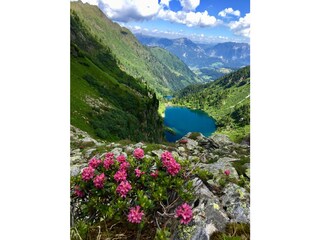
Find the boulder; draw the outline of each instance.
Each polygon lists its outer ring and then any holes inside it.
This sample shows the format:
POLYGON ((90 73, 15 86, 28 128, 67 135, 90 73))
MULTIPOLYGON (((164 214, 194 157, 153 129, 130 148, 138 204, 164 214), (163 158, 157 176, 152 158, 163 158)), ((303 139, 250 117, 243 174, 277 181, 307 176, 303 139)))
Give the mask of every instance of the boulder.
POLYGON ((250 223, 250 194, 243 188, 233 183, 229 183, 224 187, 223 191, 222 189, 223 194, 221 197, 221 202, 225 209, 229 217, 231 222, 248 223, 250 223))

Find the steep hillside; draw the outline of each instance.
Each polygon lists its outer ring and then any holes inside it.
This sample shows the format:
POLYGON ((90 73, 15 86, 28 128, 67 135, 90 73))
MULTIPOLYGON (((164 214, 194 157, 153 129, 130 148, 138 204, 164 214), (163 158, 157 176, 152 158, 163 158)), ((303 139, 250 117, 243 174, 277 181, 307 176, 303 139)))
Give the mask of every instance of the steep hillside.
POLYGON ((98 37, 93 34, 79 17, 75 11, 71 10, 71 108, 71 124, 95 137, 108 140, 128 139, 138 141, 144 140, 151 142, 161 141, 163 138, 162 120, 157 111, 159 103, 154 92, 149 89, 144 82, 129 75, 118 67, 118 62, 113 56, 109 48, 102 44, 98 37))
POLYGON ((240 141, 249 134, 250 128, 250 65, 235 72, 229 74, 213 82, 201 85, 192 85, 187 87, 179 92, 173 102, 174 104, 183 105, 193 108, 204 110, 217 120, 218 131, 229 135, 234 141, 240 141))
POLYGON ((197 79, 198 82, 201 82, 196 76, 188 67, 185 63, 182 62, 179 58, 162 48, 158 47, 151 47, 149 48, 153 56, 154 56, 169 69, 170 69, 171 72, 175 74, 178 81, 174 82, 173 84, 177 90, 181 84, 181 83, 185 86, 187 86, 191 84, 194 84, 194 80, 197 79))
POLYGON ((170 95, 174 91, 182 89, 191 83, 201 82, 194 76, 190 76, 190 78, 182 80, 178 70, 169 68, 158 59, 148 48, 140 44, 133 34, 126 28, 122 27, 108 19, 105 15, 97 6, 93 6, 88 4, 84 4, 80 2, 70 2, 71 8, 81 19, 81 22, 98 41, 101 45, 110 49, 112 55, 116 56, 120 68, 128 74, 147 83, 151 87, 159 94, 164 95, 170 95))

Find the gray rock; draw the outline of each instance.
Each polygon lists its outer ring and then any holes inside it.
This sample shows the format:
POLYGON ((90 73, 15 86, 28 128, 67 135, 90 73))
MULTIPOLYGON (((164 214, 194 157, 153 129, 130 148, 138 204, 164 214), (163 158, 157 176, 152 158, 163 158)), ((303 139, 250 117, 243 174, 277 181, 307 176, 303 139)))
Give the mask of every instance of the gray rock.
POLYGON ((181 152, 185 152, 185 148, 183 147, 178 147, 178 151, 181 152))
POLYGON ((70 176, 75 176, 79 174, 83 168, 87 166, 87 164, 80 164, 78 165, 74 165, 70 167, 70 176))
POLYGON ((160 149, 158 150, 152 150, 151 153, 155 156, 156 156, 160 159, 162 154, 164 151, 160 149))
POLYGON ((85 162, 86 161, 82 156, 81 154, 76 154, 78 155, 74 155, 70 157, 70 161, 71 165, 72 165, 85 162))
POLYGON ((192 150, 197 146, 198 146, 198 142, 192 139, 188 139, 188 142, 186 144, 187 149, 192 150))
POLYGON ((85 147, 95 146, 98 142, 92 138, 88 136, 86 136, 86 137, 80 140, 80 144, 85 147))
POLYGON ((237 222, 250 223, 250 194, 243 188, 233 183, 228 183, 223 190, 223 195, 221 198, 221 202, 226 209, 226 211, 232 222, 237 222))
POLYGON ((132 154, 134 150, 134 148, 130 146, 128 146, 125 148, 125 152, 128 154, 132 154))
POLYGON ((136 144, 132 147, 137 148, 143 148, 144 146, 145 145, 141 142, 140 142, 136 144))
POLYGON ((221 146, 230 145, 234 143, 229 139, 230 138, 225 135, 221 134, 213 134, 210 138, 218 145, 221 147, 221 146))
POLYGON ((93 157, 93 152, 97 149, 95 148, 91 148, 85 151, 85 158, 88 159, 93 157))
MULTIPOLYGON (((121 154, 122 154, 122 148, 115 148, 110 151, 114 154, 115 159, 116 158, 121 154)), ((127 154, 125 153, 124 153, 125 155, 127 154)))

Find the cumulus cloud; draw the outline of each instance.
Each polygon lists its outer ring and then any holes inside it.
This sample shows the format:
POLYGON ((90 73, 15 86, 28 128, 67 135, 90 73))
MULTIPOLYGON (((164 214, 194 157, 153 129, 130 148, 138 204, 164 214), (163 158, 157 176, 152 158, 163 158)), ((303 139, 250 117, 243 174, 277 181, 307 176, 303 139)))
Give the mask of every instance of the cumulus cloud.
POLYGON ((161 0, 160 3, 160 5, 163 5, 169 7, 169 4, 171 0, 161 0))
POLYGON ((234 10, 231 8, 228 8, 224 9, 225 10, 219 12, 218 15, 222 17, 226 17, 227 15, 231 15, 238 16, 239 18, 240 14, 240 11, 238 10, 234 10))
POLYGON ((200 4, 200 0, 179 0, 182 7, 184 11, 192 11, 196 9, 199 5, 200 4))
POLYGON ((170 0, 160 0, 160 4, 158 0, 82 0, 82 2, 86 2, 91 4, 96 5, 111 19, 119 22, 126 23, 133 21, 140 21, 152 19, 156 19, 156 18, 169 21, 186 25, 189 27, 199 26, 197 27, 209 27, 214 26, 219 23, 220 20, 217 20, 214 16, 210 16, 207 11, 201 12, 197 12, 193 11, 200 5, 200 0, 179 0, 181 5, 183 9, 177 12, 170 10, 169 6, 170 0))
POLYGON ((238 35, 250 38, 250 13, 248 13, 243 17, 242 17, 237 21, 230 22, 229 25, 230 29, 232 30, 235 35, 238 35))
POLYGON ((207 11, 201 12, 190 12, 180 11, 176 12, 169 10, 165 10, 161 9, 158 14, 157 17, 161 19, 173 22, 184 24, 188 26, 189 27, 199 26, 200 27, 206 27, 213 26, 217 24, 217 20, 214 16, 210 16, 207 11))
POLYGON ((156 15, 157 15, 161 7, 158 3, 158 0, 150 0, 148 1, 142 0, 98 0, 98 5, 101 10, 105 12, 107 16, 114 20, 124 22, 134 21, 138 21, 146 19, 150 19, 156 15))

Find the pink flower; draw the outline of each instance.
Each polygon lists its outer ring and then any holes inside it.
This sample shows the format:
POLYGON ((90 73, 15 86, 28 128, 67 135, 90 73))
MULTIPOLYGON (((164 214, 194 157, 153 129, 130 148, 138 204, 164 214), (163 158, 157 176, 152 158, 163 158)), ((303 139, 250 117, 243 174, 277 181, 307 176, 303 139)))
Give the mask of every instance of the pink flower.
POLYGON ((103 188, 105 177, 104 173, 101 174, 97 176, 96 177, 94 180, 94 184, 96 188, 103 188))
POLYGON ((113 159, 111 158, 106 158, 104 162, 104 166, 107 170, 115 163, 113 159))
POLYGON ((163 154, 162 152, 161 158, 163 165, 167 170, 170 175, 174 176, 179 172, 181 168, 180 164, 176 162, 176 161, 173 157, 171 153, 167 151, 166 150, 163 154))
POLYGON ((170 161, 167 167, 167 171, 173 176, 175 176, 180 171, 181 167, 179 163, 178 164, 175 160, 171 160, 173 161, 170 161))
POLYGON ((105 158, 108 159, 113 159, 114 157, 114 153, 110 152, 108 152, 107 154, 106 152, 105 158))
POLYGON ((125 161, 126 162, 121 163, 119 168, 120 170, 124 170, 124 171, 128 169, 130 167, 130 163, 125 161))
POLYGON ((188 224, 192 219, 192 211, 191 206, 189 206, 189 205, 185 203, 183 204, 176 209, 176 215, 177 217, 181 217, 180 222, 182 224, 188 224))
POLYGON ((126 161, 126 159, 125 155, 122 154, 117 157, 117 161, 120 163, 122 163, 126 161))
POLYGON ((132 223, 140 223, 142 219, 142 217, 144 214, 145 213, 141 210, 140 212, 140 206, 135 206, 137 207, 130 208, 130 211, 128 215, 128 221, 132 223))
POLYGON ((228 169, 223 172, 228 176, 230 175, 231 171, 228 169))
POLYGON ((89 166, 95 169, 96 168, 101 164, 101 160, 98 159, 94 157, 89 161, 89 166))
POLYGON ((164 166, 166 166, 168 162, 169 162, 173 159, 174 159, 171 153, 167 151, 163 152, 161 155, 161 159, 163 163, 164 166))
POLYGON ((126 180, 127 176, 127 174, 125 170, 120 170, 116 172, 114 176, 114 179, 118 182, 126 180))
POLYGON ((85 195, 83 191, 80 190, 80 186, 75 186, 74 189, 75 194, 79 197, 81 198, 85 196, 83 195, 85 195))
POLYGON ((88 181, 94 177, 94 168, 93 168, 89 166, 89 167, 84 168, 82 174, 82 178, 84 181, 88 181))
POLYGON ((137 159, 142 159, 144 157, 144 153, 143 149, 139 148, 136 148, 133 153, 134 157, 137 159))
POLYGON ((144 172, 142 172, 138 167, 137 169, 136 167, 135 172, 136 177, 140 177, 142 175, 146 173, 144 172))
POLYGON ((159 174, 159 171, 157 170, 149 174, 154 178, 157 178, 159 174))
POLYGON ((120 196, 125 198, 127 193, 132 189, 132 188, 129 182, 127 181, 122 181, 118 186, 116 190, 116 191, 120 196))

